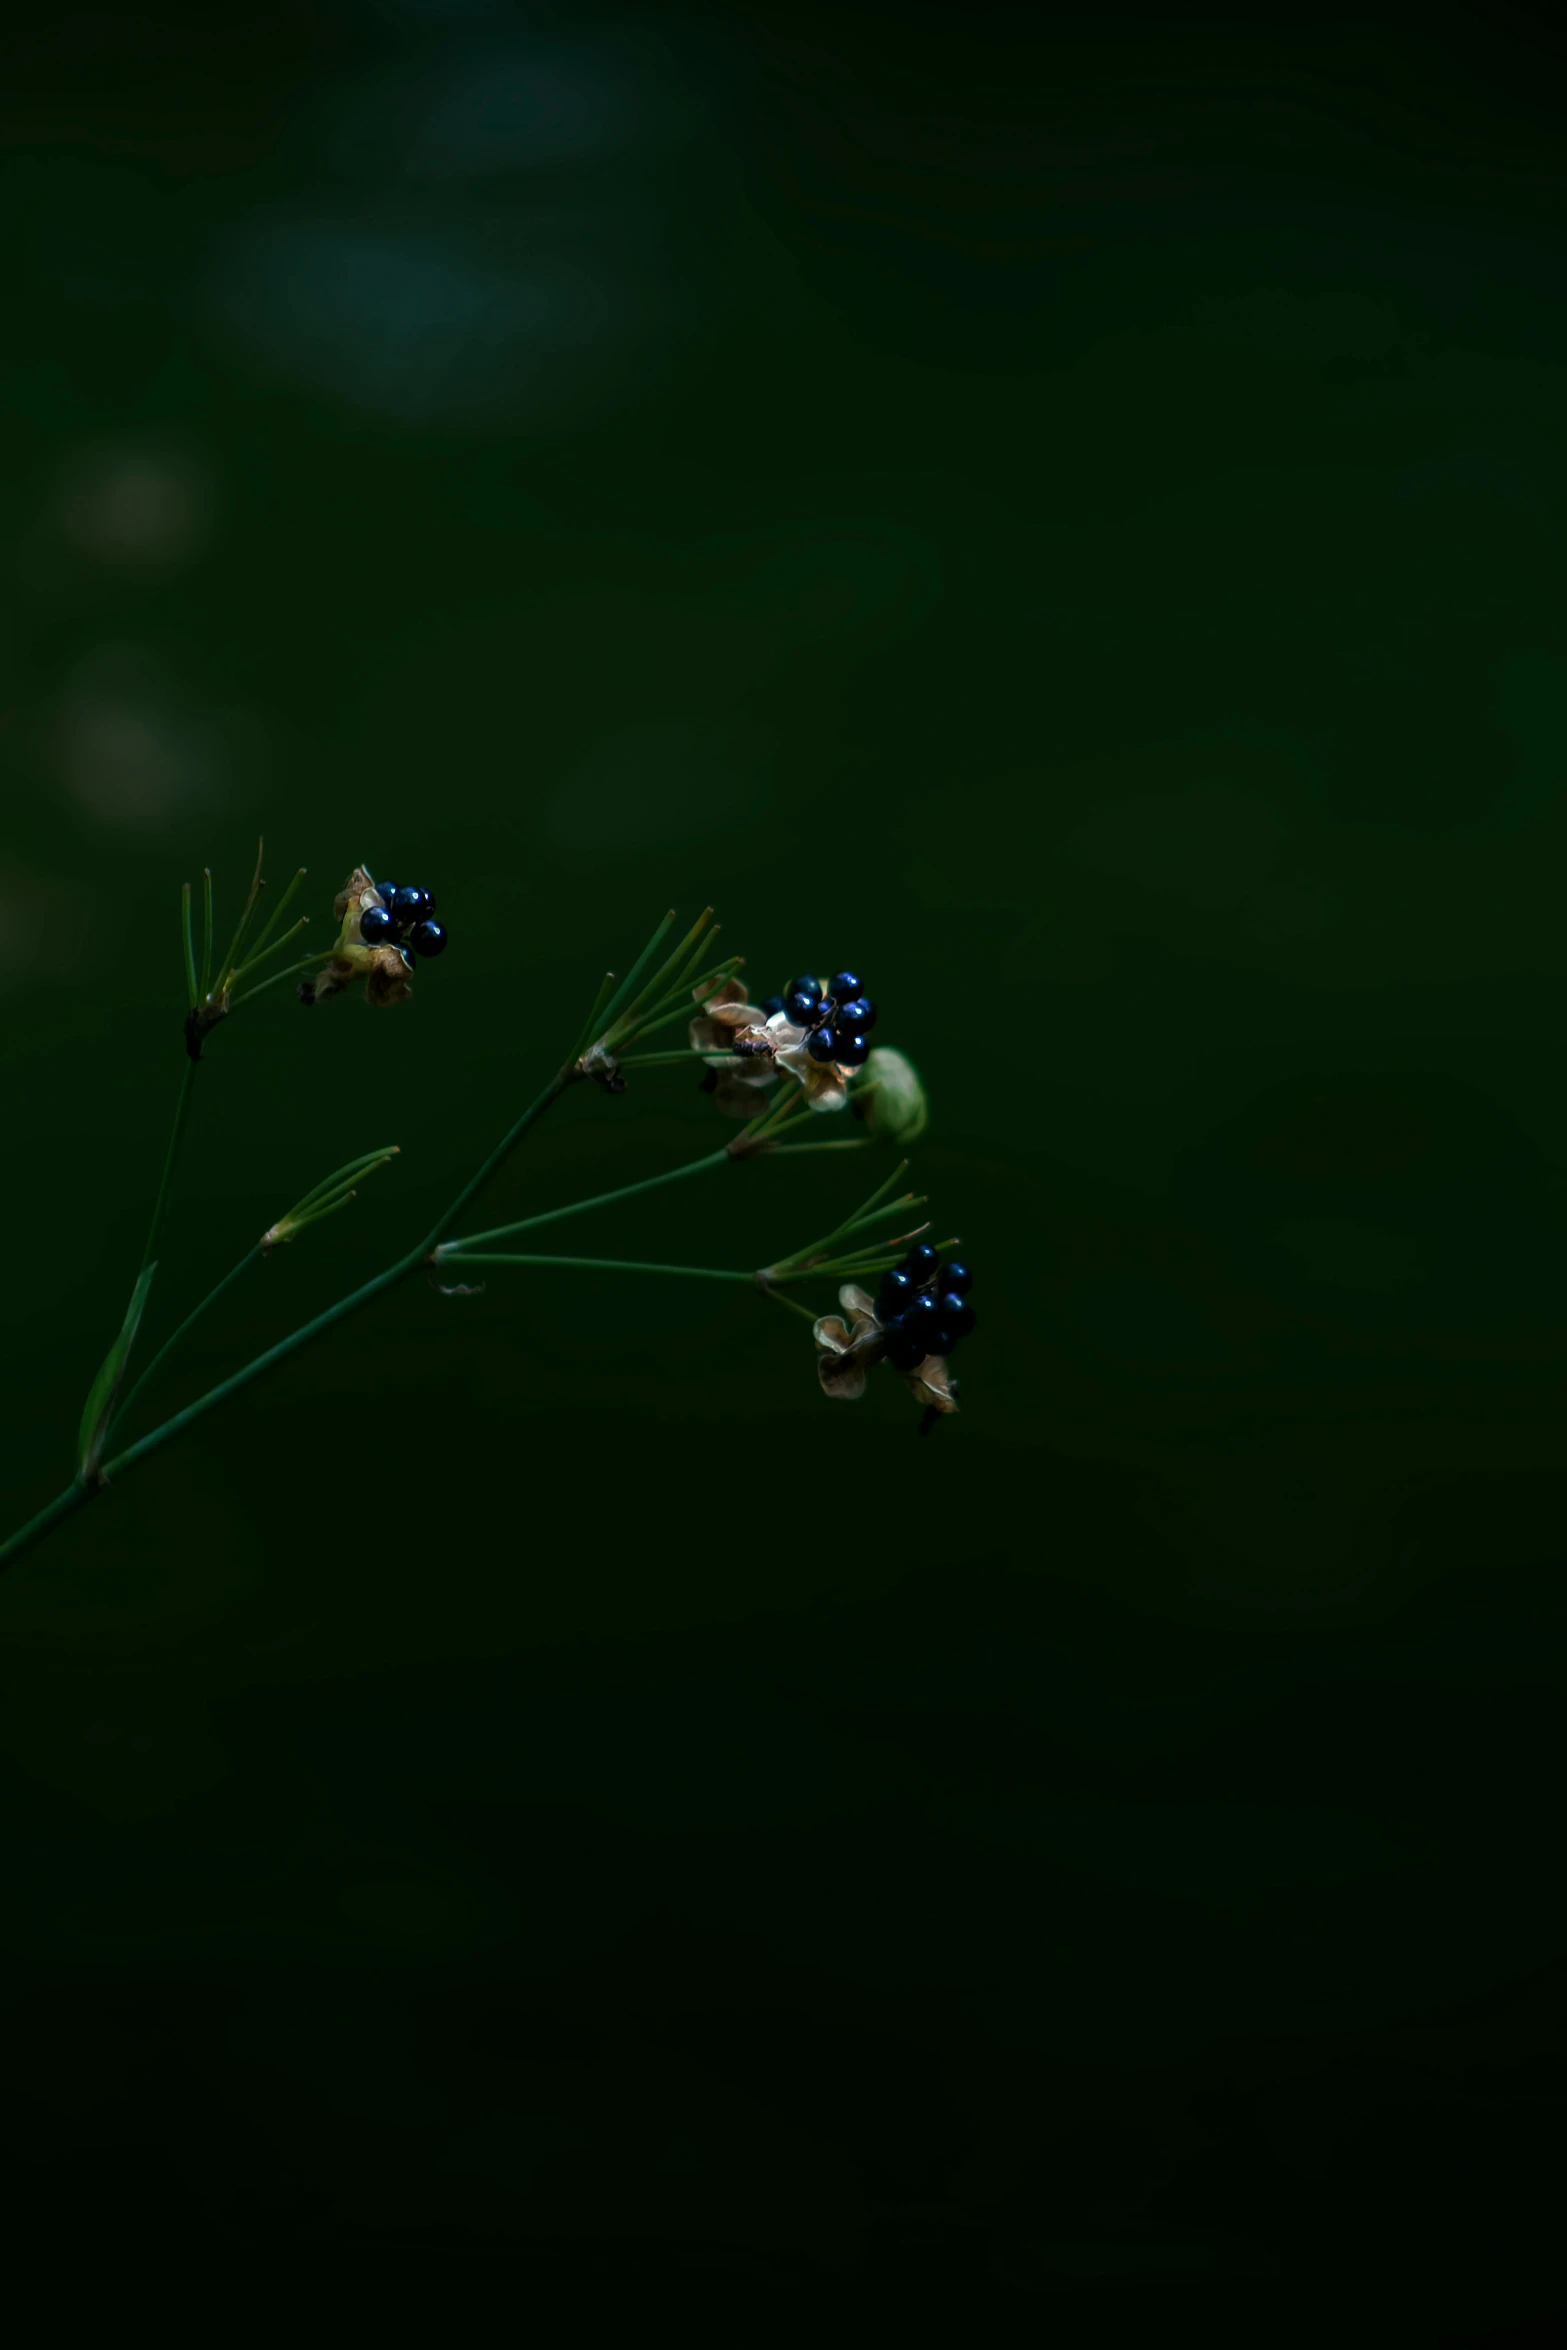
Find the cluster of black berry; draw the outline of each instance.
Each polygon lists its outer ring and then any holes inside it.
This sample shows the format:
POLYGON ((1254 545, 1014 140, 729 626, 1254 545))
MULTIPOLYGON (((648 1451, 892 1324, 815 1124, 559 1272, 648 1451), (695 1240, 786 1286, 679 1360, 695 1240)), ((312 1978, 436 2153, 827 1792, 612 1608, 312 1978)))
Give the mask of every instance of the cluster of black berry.
POLYGON ((953 1259, 943 1264, 934 1246, 923 1241, 912 1247, 902 1263, 883 1274, 876 1308, 886 1339, 888 1360, 900 1371, 913 1371, 927 1355, 947 1357, 962 1338, 975 1328, 975 1312, 967 1300, 973 1277, 967 1265, 953 1259))
POLYGON ((830 978, 825 989, 816 977, 806 976, 794 979, 782 995, 768 998, 762 1008, 769 1014, 784 1013, 792 1024, 807 1030, 805 1049, 811 1060, 853 1068, 863 1065, 869 1054, 868 1032, 876 1025, 877 1009, 866 992, 862 981, 850 971, 839 971, 830 978))
POLYGON ((443 952, 447 942, 447 928, 432 916, 436 900, 429 889, 382 880, 374 884, 385 905, 367 907, 360 916, 360 934, 365 946, 396 945, 407 955, 433 957, 443 952))

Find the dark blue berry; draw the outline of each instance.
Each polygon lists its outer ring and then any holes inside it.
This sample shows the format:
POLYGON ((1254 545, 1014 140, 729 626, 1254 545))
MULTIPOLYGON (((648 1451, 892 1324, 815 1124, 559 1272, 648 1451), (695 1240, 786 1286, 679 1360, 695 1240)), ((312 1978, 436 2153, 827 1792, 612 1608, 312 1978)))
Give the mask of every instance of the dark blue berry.
POLYGON ((812 1031, 805 1040, 807 1054, 814 1061, 820 1064, 831 1062, 835 1058, 836 1040, 834 1031, 826 1026, 812 1031))
POLYGON ((913 1370, 929 1350, 923 1338, 916 1332, 910 1330, 901 1318, 884 1325, 887 1358, 895 1368, 901 1371, 913 1370))
POLYGON ((365 946, 374 946, 388 942, 391 937, 393 927, 392 916, 382 907, 373 905, 362 910, 360 918, 360 935, 365 946))
POLYGON ((390 908, 398 885, 393 881, 383 881, 375 884, 375 888, 386 906, 390 908))
POLYGON ((915 1286, 912 1275, 904 1267, 896 1266, 882 1274, 878 1303, 885 1319, 886 1315, 898 1313, 913 1294, 915 1286))
POLYGON ((934 1273, 940 1261, 938 1252, 934 1246, 927 1242, 919 1242, 908 1251, 904 1262, 918 1282, 924 1282, 934 1273))
POLYGON ((942 1321, 935 1300, 925 1291, 912 1298, 903 1316, 903 1323, 906 1331, 917 1338, 923 1352, 936 1352, 936 1335, 942 1321))
POLYGON ((975 1311, 961 1295, 945 1290, 939 1296, 937 1301, 940 1318, 954 1344, 973 1330, 976 1320, 975 1311))
POLYGON ((791 993, 785 1000, 784 1008, 789 1021, 799 1027, 809 1028, 819 1016, 819 999, 808 998, 798 993, 791 993))
POLYGON ((841 1030, 836 1031, 838 1040, 835 1058, 840 1065, 851 1067, 862 1066, 868 1058, 871 1047, 865 1035, 841 1030))
POLYGON ((448 934, 445 926, 438 920, 426 917, 415 924, 408 934, 407 946, 416 955, 430 957, 439 955, 446 947, 448 934))
POLYGON ((433 910, 435 902, 432 892, 416 885, 400 885, 395 891, 391 903, 394 920, 400 930, 433 910))
POLYGON ((954 1294, 961 1298, 966 1297, 972 1285, 973 1275, 965 1263, 952 1259, 943 1266, 941 1276, 942 1291, 954 1294))
POLYGON ((839 1003, 860 997, 863 992, 863 982, 850 971, 844 970, 833 975, 829 982, 827 991, 830 997, 839 1003))
POLYGON ((772 1016, 784 1012, 786 1007, 784 997, 779 994, 765 998, 760 1008, 766 1016, 772 1016))
POLYGON ((877 1012, 874 1003, 866 996, 860 995, 837 1001, 835 1017, 840 1025, 852 1031, 863 1033, 869 1032, 876 1024, 877 1012))
POLYGON ((800 998, 815 1006, 822 1001, 823 993, 820 982, 814 976, 804 975, 791 981, 784 992, 787 998, 800 998))

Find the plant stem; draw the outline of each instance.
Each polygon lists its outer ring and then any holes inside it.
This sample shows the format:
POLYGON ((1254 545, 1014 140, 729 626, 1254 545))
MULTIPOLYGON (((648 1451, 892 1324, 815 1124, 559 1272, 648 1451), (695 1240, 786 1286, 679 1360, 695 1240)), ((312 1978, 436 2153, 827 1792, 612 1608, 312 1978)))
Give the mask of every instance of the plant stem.
POLYGON ((187 1057, 184 1069, 159 1190, 138 1273, 154 1261, 169 1201, 174 1170, 183 1138, 197 1066, 196 1061, 187 1057))
POLYGON ((792 1313, 813 1323, 819 1318, 813 1311, 784 1294, 782 1290, 768 1283, 760 1284, 764 1294, 770 1297, 778 1304, 792 1313))
MULTIPOLYGON (((501 1240, 659 1187, 729 1161, 731 1154, 726 1146, 659 1175, 480 1233, 463 1236, 433 1251, 437 1262, 446 1262, 460 1250, 468 1252, 490 1241, 501 1240)), ((477 1178, 435 1230, 437 1235, 448 1227, 453 1217, 478 1186, 477 1178)))
POLYGON ((136 1398, 177 1343, 262 1252, 255 1245, 198 1303, 164 1343, 117 1409, 110 1432, 124 1421, 136 1398))
MULTIPOLYGON (((485 1186, 532 1126, 577 1078, 575 1062, 566 1064, 524 1111, 433 1227, 416 1253, 420 1258, 430 1255, 460 1213, 485 1186)), ((499 1233, 478 1236, 483 1238, 503 1236, 505 1232, 526 1227, 519 1225, 501 1228, 499 1233)))
POLYGON ((451 1255, 441 1255, 441 1264, 498 1264, 618 1272, 630 1272, 716 1280, 756 1286, 754 1274, 747 1271, 588 1257, 572 1257, 538 1254, 472 1252, 463 1250, 451 1255))
MULTIPOLYGON (((699 1054, 696 1049, 689 1046, 683 1049, 650 1052, 624 1056, 616 1054, 616 1065, 621 1069, 644 1067, 683 1065, 695 1069, 705 1061, 715 1065, 711 1056, 699 1054)), ((745 1063, 740 1055, 728 1055, 722 1065, 729 1067, 742 1067, 745 1063)))
POLYGON ((306 1323, 126 1449, 104 1465, 103 1475, 107 1480, 157 1448, 270 1368, 400 1279, 416 1270, 421 1260, 419 1252, 411 1252, 306 1323))
POLYGON ((810 1143, 779 1144, 769 1156, 803 1155, 810 1153, 855 1151, 874 1146, 874 1137, 865 1136, 851 1139, 810 1143))
POLYGON ((63 1518, 67 1516, 90 1497, 80 1480, 76 1480, 0 1545, 0 1567, 10 1563, 63 1518))

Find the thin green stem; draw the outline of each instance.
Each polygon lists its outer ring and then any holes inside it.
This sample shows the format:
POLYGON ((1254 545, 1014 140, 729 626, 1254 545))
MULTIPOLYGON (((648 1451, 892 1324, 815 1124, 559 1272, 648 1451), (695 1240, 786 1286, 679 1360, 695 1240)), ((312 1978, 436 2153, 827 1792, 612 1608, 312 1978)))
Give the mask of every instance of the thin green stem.
POLYGON ((670 909, 657 926, 654 933, 626 976, 602 1010, 600 1034, 604 1036, 632 995, 675 920, 675 909, 670 909))
POLYGON ((252 881, 233 938, 225 956, 218 968, 217 978, 220 994, 225 979, 231 977, 235 969, 240 948, 262 885, 261 869, 264 851, 264 841, 258 840, 258 855, 252 881))
POLYGON ((249 956, 245 963, 234 971, 230 981, 231 986, 246 977, 263 962, 280 951, 309 924, 309 916, 301 916, 269 946, 259 948, 249 956))
MULTIPOLYGON (((658 1010, 637 1022, 635 1037, 641 1039, 656 1034, 680 1022, 688 1022, 701 1014, 703 1007, 693 993, 684 993, 671 1010, 658 1010)), ((737 958, 733 967, 738 970, 741 960, 737 958)), ((722 971, 720 977, 730 976, 730 971, 722 971)))
POLYGON ((675 974, 686 967, 694 947, 707 931, 712 919, 712 907, 704 909, 679 945, 635 996, 616 1010, 613 1006, 605 1034, 606 1044, 612 1049, 616 1034, 626 1034, 633 1028, 640 1013, 662 1004, 675 974))
POLYGON ((332 958, 329 949, 302 958, 270 976, 233 999, 234 1009, 266 989, 332 958))
POLYGON ((187 1057, 183 1074, 159 1189, 139 1269, 139 1273, 155 1260, 171 1192, 174 1171, 183 1139, 198 1062, 187 1057))
POLYGON ((743 1066, 742 1056, 729 1055, 720 1063, 716 1055, 700 1055, 693 1047, 682 1049, 615 1057, 619 1069, 681 1065, 696 1067, 704 1060, 711 1066, 743 1066))
POLYGON ((123 1423, 136 1399, 167 1356, 192 1327, 262 1253, 259 1244, 252 1247, 198 1303, 163 1344, 116 1410, 110 1432, 123 1423))
POLYGON ((600 1016, 614 985, 614 973, 606 972, 603 976, 588 1017, 579 1034, 572 1056, 575 1061, 598 1036, 600 1016))
POLYGON ((844 1140, 813 1143, 780 1144, 770 1156, 805 1155, 811 1153, 854 1151, 874 1147, 874 1138, 868 1136, 844 1140))
POLYGON ((71 1514, 90 1497, 88 1489, 77 1479, 0 1545, 0 1568, 11 1563, 62 1519, 71 1514))
POLYGON ((198 999, 193 947, 191 905, 191 885, 187 882, 182 884, 181 907, 182 935, 188 999, 188 1008, 193 1012, 197 1007, 198 999))
MULTIPOLYGON (((448 1262, 457 1251, 471 1251, 491 1241, 500 1240, 650 1191, 728 1161, 731 1156, 726 1146, 666 1172, 496 1228, 460 1237, 433 1250, 436 1262, 448 1262)), ((474 1184, 457 1204, 459 1209, 478 1185, 474 1184)), ((437 1231, 444 1230, 457 1210, 452 1210, 437 1231)))
POLYGON ((758 1284, 764 1294, 789 1311, 813 1323, 818 1318, 812 1310, 800 1304, 769 1283, 758 1284))
POLYGON ((464 1249, 440 1258, 440 1264, 496 1264, 614 1272, 629 1272, 713 1280, 756 1286, 755 1275, 749 1271, 665 1264, 642 1261, 505 1252, 478 1252, 464 1249))
POLYGON ((213 921, 213 894, 210 868, 203 868, 204 935, 202 967, 199 988, 200 999, 205 1003, 210 991, 212 971, 213 921))
POLYGON ((306 869, 300 867, 291 879, 254 944, 243 968, 247 970, 253 968, 267 950, 267 942, 306 876, 306 869))
MULTIPOLYGON (((466 1206, 480 1193, 523 1137, 578 1077, 574 1061, 566 1064, 523 1112, 426 1236, 417 1255, 429 1257, 466 1206)), ((508 1226, 480 1237, 498 1237, 525 1226, 508 1226)))
POLYGON ((104 1465, 103 1476, 108 1480, 152 1452, 256 1378, 418 1267, 421 1256, 413 1251, 259 1355, 248 1364, 130 1446, 104 1465))
MULTIPOLYGON (((111 1478, 150 1454, 275 1365, 424 1265, 435 1242, 531 1127, 576 1076, 570 1066, 558 1074, 515 1123, 423 1243, 271 1347, 103 1465, 90 1490, 79 1479, 0 1545, 0 1564, 10 1563, 111 1478)), ((190 1062, 186 1070, 171 1148, 149 1242, 148 1257, 161 1227, 175 1152, 196 1063, 190 1062)), ((200 1312, 213 1302, 216 1291, 203 1301, 200 1312)))

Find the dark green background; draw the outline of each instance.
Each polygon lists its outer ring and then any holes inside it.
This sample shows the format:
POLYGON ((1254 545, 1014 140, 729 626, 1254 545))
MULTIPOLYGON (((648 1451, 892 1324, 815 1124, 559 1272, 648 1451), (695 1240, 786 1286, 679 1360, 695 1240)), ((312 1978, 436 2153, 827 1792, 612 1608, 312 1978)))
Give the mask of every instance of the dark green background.
MULTIPOLYGON (((215 2245, 243 2264, 325 2246, 400 2282, 481 2262, 743 2315, 798 2287, 827 2311, 918 2301, 1153 2322, 1213 2304, 1268 2329, 1301 2305, 1472 2327, 1551 2297, 1563 2091, 1561 1344, 1567 1121, 1556 1051, 1565 749, 1562 56, 1543 11, 1449 10, 1412 42, 1365 19, 499 7, 382 4, 231 19, 76 12, 29 35, 6 97, 0 1015, 5 1057, 4 1507, 9 1524, 64 1482, 76 1409, 130 1283, 180 1070, 177 884, 210 859, 230 916, 260 828, 275 876, 306 862, 317 921, 356 858, 436 886, 455 942, 398 1017, 263 998, 211 1046, 154 1309, 163 1328, 317 1174, 382 1140, 404 1153, 347 1215, 264 1267, 195 1341, 164 1394, 192 1394, 405 1246, 560 1057, 606 960, 623 965, 665 903, 715 904, 764 989, 802 965, 861 964, 936 1104, 917 1170, 981 1273, 960 1418, 924 1445, 891 1378, 851 1412, 818 1396, 805 1329, 729 1293, 521 1273, 465 1305, 399 1292, 145 1466, 0 1587, 0 1900, 10 2225, 81 2254, 215 2245)), ((813 1234, 866 1170, 755 1165, 580 1226, 559 1245, 752 1265, 813 1234)), ((571 1100, 504 1179, 496 1214, 635 1179, 722 1137, 680 1071, 571 1100)))

